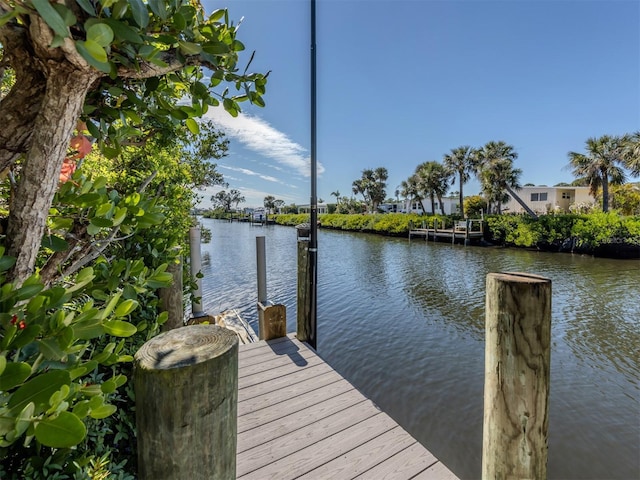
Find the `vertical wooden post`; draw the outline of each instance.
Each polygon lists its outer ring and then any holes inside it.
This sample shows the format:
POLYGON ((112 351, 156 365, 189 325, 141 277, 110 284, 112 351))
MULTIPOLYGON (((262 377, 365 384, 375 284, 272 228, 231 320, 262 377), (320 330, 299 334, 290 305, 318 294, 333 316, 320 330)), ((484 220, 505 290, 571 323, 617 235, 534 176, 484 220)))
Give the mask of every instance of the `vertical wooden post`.
POLYGON ((266 273, 266 263, 265 240, 265 236, 256 236, 257 273, 258 298, 259 336, 259 340, 269 340, 286 336, 286 306, 282 304, 273 304, 267 300, 266 273))
MULTIPOLYGON (((168 265, 167 270, 172 276, 172 284, 168 287, 159 289, 159 295, 162 309, 168 312, 168 319, 161 327, 162 331, 165 331, 184 326, 183 284, 183 272, 182 255, 177 255, 175 262, 168 265)), ((181 248, 175 247, 179 250, 181 248)))
POLYGON ((201 300, 202 294, 202 282, 200 278, 197 278, 197 274, 201 272, 202 265, 201 256, 201 232, 199 227, 193 227, 189 229, 190 247, 190 270, 192 279, 196 282, 197 288, 192 295, 200 300, 192 301, 192 317, 203 316, 203 308, 201 300))
POLYGON ((543 480, 547 478, 547 452, 549 380, 550 375, 551 287, 551 280, 539 276, 520 273, 491 273, 487 275, 486 294, 486 336, 482 476, 486 480, 514 478, 543 480))
POLYGON ((308 249, 309 247, 309 236, 310 228, 309 224, 296 225, 297 237, 297 333, 297 337, 300 341, 308 343, 315 339, 315 332, 311 323, 311 301, 310 294, 311 272, 308 249))
POLYGON ((139 479, 144 480, 173 479, 202 480, 212 478, 230 480, 236 478, 238 359, 238 338, 231 330, 214 325, 195 325, 164 332, 145 343, 135 355, 134 368, 139 479))
POLYGON ((266 261, 265 240, 265 236, 256 236, 256 254, 257 276, 258 303, 266 303, 267 299, 266 276, 266 261))
POLYGON ((286 330, 287 326, 286 319, 286 306, 282 304, 274 304, 258 302, 259 322, 259 340, 269 340, 286 336, 286 330))

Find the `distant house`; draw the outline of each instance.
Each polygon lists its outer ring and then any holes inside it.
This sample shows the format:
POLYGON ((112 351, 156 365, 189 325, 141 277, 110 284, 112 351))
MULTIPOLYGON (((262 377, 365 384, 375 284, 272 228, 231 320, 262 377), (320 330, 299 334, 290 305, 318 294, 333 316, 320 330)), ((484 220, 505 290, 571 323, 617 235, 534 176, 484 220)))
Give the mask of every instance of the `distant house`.
POLYGON ((397 213, 402 212, 405 207, 405 203, 403 202, 394 202, 390 203, 383 203, 378 206, 378 209, 384 213, 397 213))
MULTIPOLYGON (((557 187, 535 186, 527 186, 515 191, 518 196, 535 212, 541 214, 555 212, 559 212, 568 213, 570 205, 577 204, 595 204, 595 200, 589 193, 589 187, 581 187, 567 186, 557 187)), ((515 199, 511 198, 502 208, 503 212, 508 213, 525 213, 523 208, 515 199)))
MULTIPOLYGON (((403 213, 415 213, 420 214, 425 213, 430 214, 434 213, 441 214, 442 210, 438 200, 435 201, 435 212, 431 212, 431 203, 430 199, 422 200, 423 209, 419 202, 414 200, 414 202, 406 201, 403 209, 403 213)), ((444 197, 443 199, 444 214, 447 215, 455 214, 460 212, 460 210, 458 198, 444 197)))
MULTIPOLYGON (((328 213, 328 208, 327 204, 318 204, 317 207, 317 214, 324 214, 328 213)), ((299 214, 304 213, 310 213, 310 205, 308 204, 306 205, 299 205, 298 208, 298 212, 299 214)))

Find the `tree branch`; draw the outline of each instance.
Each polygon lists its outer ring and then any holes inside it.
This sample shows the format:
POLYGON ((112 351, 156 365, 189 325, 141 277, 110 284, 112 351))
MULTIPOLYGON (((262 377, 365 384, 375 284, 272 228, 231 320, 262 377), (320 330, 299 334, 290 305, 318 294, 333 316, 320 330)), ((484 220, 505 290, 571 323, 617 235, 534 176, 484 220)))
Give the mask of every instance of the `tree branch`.
MULTIPOLYGON (((78 225, 77 232, 67 234, 66 239, 71 241, 69 250, 62 252, 57 252, 50 257, 41 271, 41 279, 44 284, 48 286, 62 278, 72 275, 91 262, 98 258, 106 249, 111 243, 123 240, 132 236, 134 233, 121 237, 116 237, 120 230, 120 226, 115 227, 106 238, 92 242, 88 241, 84 246, 78 246, 83 240, 86 241, 86 238, 81 238, 86 235, 87 227, 78 225), (61 270, 60 267, 71 260, 70 265, 61 270)), ((138 189, 138 193, 143 193, 159 172, 155 171, 145 179, 138 189)))
POLYGON ((158 53, 158 59, 167 65, 161 66, 148 62, 142 62, 138 64, 137 68, 132 68, 121 65, 118 69, 118 76, 123 78, 136 79, 145 79, 168 74, 178 70, 186 66, 203 66, 217 72, 219 67, 209 62, 203 60, 197 56, 187 56, 184 62, 179 60, 176 49, 172 49, 158 53))

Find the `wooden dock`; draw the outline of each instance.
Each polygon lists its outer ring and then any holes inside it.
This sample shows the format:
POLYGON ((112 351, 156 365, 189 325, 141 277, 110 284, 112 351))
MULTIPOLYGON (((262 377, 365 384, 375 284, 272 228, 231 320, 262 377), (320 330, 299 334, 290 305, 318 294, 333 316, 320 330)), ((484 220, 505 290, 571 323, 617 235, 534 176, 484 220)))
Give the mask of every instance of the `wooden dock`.
POLYGON ((413 237, 422 237, 426 240, 450 240, 452 244, 459 240, 466 243, 483 239, 482 220, 467 220, 458 222, 451 228, 438 228, 436 221, 433 228, 429 228, 423 224, 423 228, 411 228, 409 231, 409 240, 413 237))
POLYGON ((384 479, 456 479, 455 475, 418 442, 328 365, 308 346, 291 336, 239 346, 237 479, 255 479, 384 479))

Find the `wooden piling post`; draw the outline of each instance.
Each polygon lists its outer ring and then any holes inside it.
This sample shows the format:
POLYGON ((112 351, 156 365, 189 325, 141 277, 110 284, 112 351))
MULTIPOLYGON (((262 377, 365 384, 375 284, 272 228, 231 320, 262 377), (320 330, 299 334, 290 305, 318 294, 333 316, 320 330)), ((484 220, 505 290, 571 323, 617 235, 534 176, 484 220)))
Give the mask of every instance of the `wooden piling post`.
POLYGON ((286 320, 286 306, 282 304, 271 304, 268 302, 264 303, 260 302, 258 304, 259 322, 259 340, 269 340, 286 336, 287 323, 286 320))
POLYGON ((267 300, 266 275, 266 259, 265 236, 256 236, 256 249, 257 281, 258 299, 258 303, 262 303, 265 304, 267 300))
POLYGON ((273 304, 267 300, 266 263, 265 236, 256 236, 256 243, 257 275, 258 298, 259 340, 269 340, 286 336, 287 323, 286 322, 286 306, 282 304, 273 304))
MULTIPOLYGON (((168 312, 168 320, 161 326, 162 331, 165 331, 184 326, 183 284, 183 271, 182 256, 177 254, 175 262, 169 264, 166 271, 172 275, 172 284, 168 287, 159 289, 159 296, 162 309, 168 312)), ((181 247, 176 247, 179 251, 181 247)))
POLYGON ((308 250, 310 238, 310 224, 296 225, 297 237, 297 339, 303 342, 310 342, 315 340, 316 333, 311 321, 311 298, 310 294, 311 276, 311 268, 309 254, 308 250))
POLYGON ((193 295, 197 300, 192 300, 192 316, 196 317, 204 315, 201 297, 202 297, 202 282, 198 275, 201 271, 202 267, 201 252, 201 232, 200 227, 193 227, 189 229, 190 245, 190 270, 192 279, 197 285, 196 289, 193 293, 193 295))
POLYGON ((488 480, 514 478, 543 480, 547 478, 547 452, 549 380, 550 376, 551 286, 551 280, 539 276, 520 273, 491 273, 487 275, 486 292, 486 338, 482 478, 488 480))
POLYGON ((234 332, 215 325, 195 325, 164 332, 145 343, 135 355, 134 374, 138 452, 138 470, 140 480, 177 479, 199 480, 210 479, 236 479, 238 361, 238 339, 234 332))

